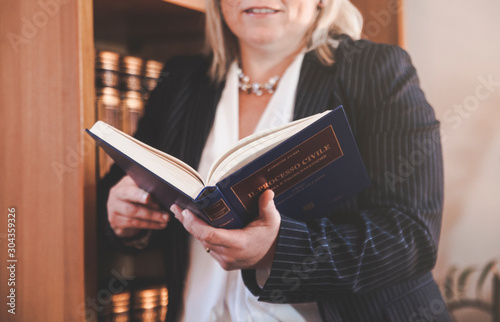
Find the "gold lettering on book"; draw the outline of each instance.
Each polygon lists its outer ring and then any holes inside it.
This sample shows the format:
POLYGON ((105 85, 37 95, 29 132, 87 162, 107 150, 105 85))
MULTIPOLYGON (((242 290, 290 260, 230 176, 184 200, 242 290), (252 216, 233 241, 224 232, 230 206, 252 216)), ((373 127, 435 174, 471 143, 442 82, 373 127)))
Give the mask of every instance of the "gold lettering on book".
POLYGON ((277 196, 292 187, 304 180, 343 155, 343 153, 332 126, 328 126, 314 135, 260 169, 251 175, 231 187, 236 196, 248 212, 256 209, 258 196, 267 189, 273 190, 277 196))
POLYGON ((221 199, 209 207, 208 207, 203 210, 208 217, 211 221, 214 221, 220 218, 230 212, 229 208, 226 204, 223 199, 221 199))
POLYGON ((309 202, 303 206, 302 205, 302 210, 304 211, 308 211, 312 210, 315 206, 314 202, 310 201, 312 202, 309 202))

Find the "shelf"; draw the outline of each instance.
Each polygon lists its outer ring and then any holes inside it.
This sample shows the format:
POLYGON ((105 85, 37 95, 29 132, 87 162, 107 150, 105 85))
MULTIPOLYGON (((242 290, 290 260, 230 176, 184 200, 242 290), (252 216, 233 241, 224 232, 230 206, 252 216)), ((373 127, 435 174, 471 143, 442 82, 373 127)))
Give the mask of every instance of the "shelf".
POLYGON ((124 55, 133 55, 163 61, 175 55, 182 54, 194 54, 202 51, 204 39, 204 13, 159 0, 101 0, 94 2, 94 23, 95 47, 100 50, 112 50, 124 55))
POLYGON ((205 11, 205 1, 203 0, 163 0, 170 3, 172 3, 185 7, 202 12, 205 11))

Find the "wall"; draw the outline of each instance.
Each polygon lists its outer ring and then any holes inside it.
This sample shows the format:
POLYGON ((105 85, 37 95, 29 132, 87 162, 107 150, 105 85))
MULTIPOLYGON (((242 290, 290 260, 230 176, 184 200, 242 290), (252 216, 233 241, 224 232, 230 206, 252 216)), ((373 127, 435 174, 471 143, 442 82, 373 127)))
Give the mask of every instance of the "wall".
MULTIPOLYGON (((454 265, 461 271, 470 265, 480 270, 491 259, 500 260, 500 22, 498 16, 500 5, 499 0, 455 1, 406 0, 404 10, 406 29, 406 46, 420 75, 422 87, 435 110, 438 118, 442 123, 442 129, 445 169, 445 206, 441 242, 435 276, 442 283, 450 267, 454 265)), ((479 320, 479 313, 461 313, 460 321, 479 320)), ((469 276, 471 281, 479 274, 473 273, 469 276)), ((475 296, 471 291, 466 296, 475 296)))

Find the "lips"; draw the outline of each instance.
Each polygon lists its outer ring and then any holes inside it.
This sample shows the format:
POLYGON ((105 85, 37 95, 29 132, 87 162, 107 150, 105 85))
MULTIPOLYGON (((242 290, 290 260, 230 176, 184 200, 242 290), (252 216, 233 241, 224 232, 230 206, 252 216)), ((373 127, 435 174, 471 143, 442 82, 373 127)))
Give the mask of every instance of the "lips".
POLYGON ((279 12, 279 10, 271 9, 273 8, 259 7, 254 7, 244 10, 245 13, 254 14, 273 14, 279 12))

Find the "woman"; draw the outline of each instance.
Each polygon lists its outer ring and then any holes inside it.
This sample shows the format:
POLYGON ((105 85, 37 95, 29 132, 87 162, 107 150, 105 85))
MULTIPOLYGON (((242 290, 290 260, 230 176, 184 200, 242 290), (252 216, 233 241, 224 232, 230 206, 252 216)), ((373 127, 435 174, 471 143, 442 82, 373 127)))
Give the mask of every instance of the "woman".
POLYGON ((211 161, 237 140, 255 132, 342 105, 345 109, 372 182, 371 188, 319 219, 304 223, 293 220, 275 210, 272 191, 265 191, 259 199, 259 217, 242 230, 215 229, 174 204, 168 212, 161 211, 148 195, 115 168, 102 183, 102 200, 107 200, 107 220, 103 223, 116 243, 142 249, 147 243, 162 246, 170 295, 168 319, 172 320, 319 321, 448 321, 449 317, 438 289, 429 272, 435 264, 440 227, 442 202, 442 170, 438 123, 419 86, 417 76, 406 53, 399 48, 358 40, 361 29, 361 19, 358 11, 346 0, 207 0, 207 39, 211 49, 210 57, 185 57, 174 59, 167 64, 160 83, 153 93, 135 137, 182 159, 203 173, 207 173, 211 161), (108 197, 106 190, 113 185, 108 197))

